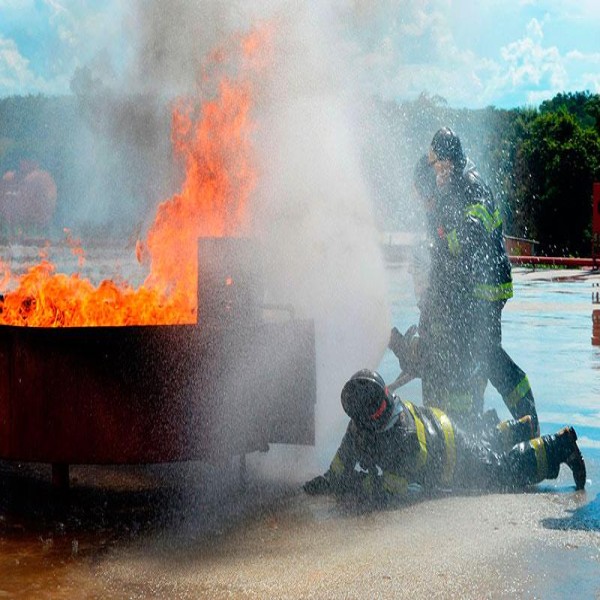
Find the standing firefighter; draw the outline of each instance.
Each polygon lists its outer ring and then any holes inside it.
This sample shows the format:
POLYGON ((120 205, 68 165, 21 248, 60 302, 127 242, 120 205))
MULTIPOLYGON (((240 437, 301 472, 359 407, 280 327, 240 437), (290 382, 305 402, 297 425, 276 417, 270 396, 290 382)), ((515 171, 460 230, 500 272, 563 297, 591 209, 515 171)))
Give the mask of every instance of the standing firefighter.
MULTIPOLYGON (((437 189, 427 214, 431 253, 429 283, 420 304, 423 325, 420 332, 425 344, 420 356, 422 376, 426 374, 433 389, 424 394, 426 404, 440 406, 456 417, 477 415, 483 411, 483 392, 488 379, 501 395, 514 418, 530 415, 538 432, 539 428, 534 399, 527 376, 502 348, 501 331, 501 314, 506 301, 513 295, 511 267, 504 244, 501 218, 491 192, 464 153, 459 137, 450 128, 442 128, 434 135, 429 152, 429 163, 434 170, 437 189)), ((401 347, 396 334, 396 347, 401 347)))
POLYGON ((341 444, 327 472, 305 483, 304 490, 310 494, 352 494, 374 500, 403 495, 411 482, 428 487, 447 486, 486 489, 518 488, 557 477, 561 463, 567 464, 573 472, 576 489, 583 489, 586 481, 585 463, 576 442, 577 436, 573 428, 567 427, 555 434, 531 439, 531 420, 527 418, 503 424, 477 439, 457 428, 445 413, 438 409, 418 407, 389 393, 381 376, 371 370, 362 370, 353 375, 343 388, 341 395, 342 406, 351 419, 341 444), (515 443, 508 452, 500 448, 507 443, 515 443))
POLYGON ((433 269, 449 267, 442 257, 444 244, 440 239, 441 212, 437 206, 438 191, 435 171, 426 154, 419 159, 415 168, 413 184, 425 213, 425 241, 415 248, 411 268, 420 313, 418 328, 413 326, 403 335, 393 327, 389 345, 399 359, 402 372, 400 380, 404 382, 411 377, 421 377, 423 402, 426 406, 443 408, 457 418, 474 418, 480 411, 473 394, 481 387, 475 383, 476 366, 471 338, 474 328, 468 327, 471 307, 457 291, 461 286, 447 285, 441 272, 432 273, 433 269), (428 280, 433 277, 433 284, 428 280))

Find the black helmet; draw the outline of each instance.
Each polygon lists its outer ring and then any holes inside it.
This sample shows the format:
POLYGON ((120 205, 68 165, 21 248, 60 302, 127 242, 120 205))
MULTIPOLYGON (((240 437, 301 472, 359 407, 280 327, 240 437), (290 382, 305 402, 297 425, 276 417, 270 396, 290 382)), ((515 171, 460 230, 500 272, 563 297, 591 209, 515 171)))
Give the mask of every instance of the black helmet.
POLYGON ((364 369, 354 374, 344 386, 341 393, 341 401, 344 410, 353 421, 359 426, 370 429, 382 429, 387 423, 393 409, 390 395, 383 379, 377 372, 368 369, 364 369))
POLYGON ((431 143, 431 149, 439 160, 448 160, 457 168, 463 169, 466 164, 466 157, 463 151, 459 137, 455 134, 453 130, 448 127, 443 127, 436 132, 431 143))
POLYGON ((413 175, 413 183, 419 195, 423 199, 430 199, 435 193, 437 188, 435 171, 430 163, 427 155, 422 155, 418 161, 415 167, 413 175))

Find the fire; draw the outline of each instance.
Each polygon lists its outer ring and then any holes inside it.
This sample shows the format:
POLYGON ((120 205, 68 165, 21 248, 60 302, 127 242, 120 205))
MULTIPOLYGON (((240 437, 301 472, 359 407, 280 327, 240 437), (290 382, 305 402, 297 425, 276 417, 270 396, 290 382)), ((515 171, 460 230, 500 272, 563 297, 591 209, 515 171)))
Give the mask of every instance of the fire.
MULTIPOLYGON (((185 163, 185 178, 180 192, 160 204, 145 241, 138 241, 135 251, 138 261, 148 261, 150 271, 142 286, 136 289, 125 281, 105 280, 96 286, 78 274, 69 275, 57 273, 54 265, 45 257, 23 275, 13 276, 8 265, 0 261, 0 291, 6 290, 0 305, 0 324, 45 327, 58 327, 195 323, 197 296, 197 239, 203 236, 240 236, 247 227, 248 202, 256 181, 252 158, 251 134, 253 130, 252 111, 254 98, 253 77, 264 67, 272 31, 268 25, 234 40, 233 48, 221 48, 211 54, 202 74, 203 87, 217 81, 215 95, 203 102, 187 99, 178 100, 172 112, 172 140, 175 155, 185 163)), ((68 244, 82 267, 86 257, 81 244, 66 231, 68 244)))

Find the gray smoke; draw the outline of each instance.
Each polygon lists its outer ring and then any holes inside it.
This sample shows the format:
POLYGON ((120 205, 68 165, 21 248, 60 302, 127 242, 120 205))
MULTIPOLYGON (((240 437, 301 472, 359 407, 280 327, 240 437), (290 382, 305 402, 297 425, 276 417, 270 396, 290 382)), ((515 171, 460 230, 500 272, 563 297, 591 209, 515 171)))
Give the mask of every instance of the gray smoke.
MULTIPOLYGON (((152 103, 180 95, 205 93, 198 73, 207 54, 237 32, 268 19, 275 27, 275 62, 257 84, 254 143, 258 153, 258 186, 251 201, 254 230, 266 247, 268 301, 293 304, 300 317, 315 319, 317 340, 317 382, 318 386, 317 433, 319 447, 337 443, 346 421, 338 399, 342 385, 351 374, 362 367, 376 368, 386 347, 390 326, 385 272, 372 212, 371 197, 362 162, 367 91, 360 86, 351 51, 343 38, 338 2, 288 2, 281 0, 249 2, 175 0, 168 3, 157 0, 132 2, 126 16, 134 49, 131 62, 111 84, 111 94, 136 95, 146 119, 123 118, 127 102, 120 106, 115 102, 94 121, 108 139, 118 139, 121 124, 139 123, 140 128, 127 140, 143 149, 141 156, 155 156, 148 146, 159 147, 162 156, 165 149, 146 135, 143 125, 158 130, 159 110, 152 103)), ((161 181, 172 181, 172 175, 165 174, 161 181)))
POLYGON ((338 397, 344 381, 355 371, 364 367, 376 368, 386 346, 390 326, 385 273, 372 214, 370 194, 361 163, 361 94, 351 62, 344 54, 335 12, 325 3, 269 2, 255 3, 193 2, 181 0, 172 3, 142 2, 137 15, 141 51, 135 65, 145 90, 186 89, 195 84, 201 56, 226 39, 229 32, 268 19, 275 23, 275 65, 267 70, 259 86, 255 141, 259 159, 259 185, 252 200, 255 228, 266 247, 269 301, 293 304, 301 317, 315 319, 317 336, 318 442, 329 444, 333 430, 343 428, 345 420, 338 397))

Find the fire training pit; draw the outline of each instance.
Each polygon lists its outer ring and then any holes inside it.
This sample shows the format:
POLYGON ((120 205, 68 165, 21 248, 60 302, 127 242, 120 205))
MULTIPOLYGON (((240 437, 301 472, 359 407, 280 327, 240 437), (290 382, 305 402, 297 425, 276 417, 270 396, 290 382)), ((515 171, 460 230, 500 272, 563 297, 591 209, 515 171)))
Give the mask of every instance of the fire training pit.
POLYGON ((269 443, 313 444, 316 390, 314 322, 295 318, 290 307, 264 306, 261 276, 249 240, 226 238, 206 238, 199 241, 198 264, 198 322, 194 325, 159 325, 45 328, 0 326, 0 459, 52 463, 56 474, 70 464, 123 464, 220 459, 266 449, 269 443))

